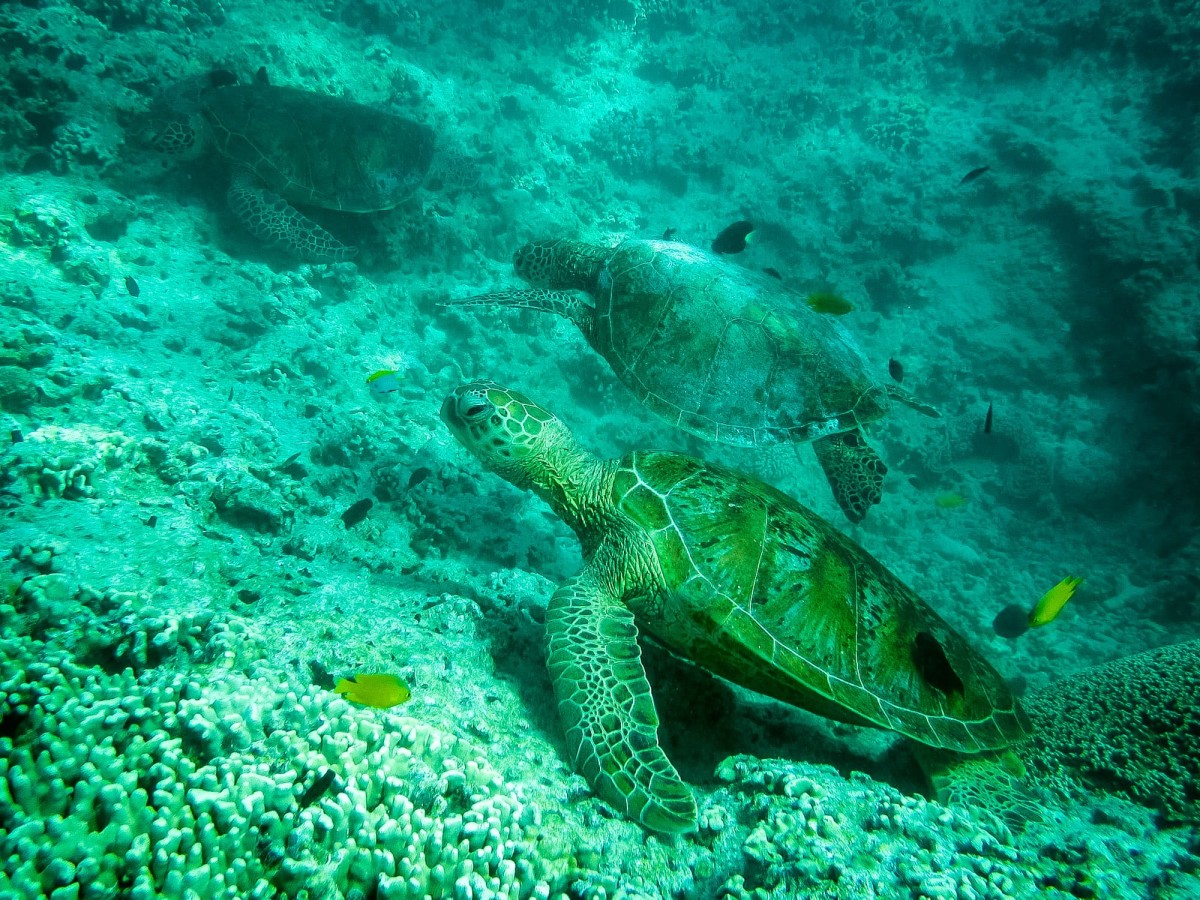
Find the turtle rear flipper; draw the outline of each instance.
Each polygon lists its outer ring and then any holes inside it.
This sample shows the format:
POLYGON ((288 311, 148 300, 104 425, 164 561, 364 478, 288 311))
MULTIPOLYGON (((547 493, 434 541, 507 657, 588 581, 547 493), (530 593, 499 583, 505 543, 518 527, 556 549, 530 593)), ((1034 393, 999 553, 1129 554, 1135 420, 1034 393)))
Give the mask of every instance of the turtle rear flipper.
POLYGON ((258 238, 282 247, 299 259, 317 261, 342 261, 352 258, 358 251, 344 244, 319 225, 305 216, 278 195, 260 187, 247 177, 237 177, 230 188, 227 197, 230 208, 248 230, 258 238))
POLYGON ((854 430, 828 436, 813 442, 813 448, 840 507, 851 521, 857 523, 865 517, 871 506, 879 503, 882 496, 882 484, 887 471, 887 466, 858 430, 854 430))
POLYGON ((587 570, 581 575, 563 584, 552 596, 546 614, 547 662, 572 763, 606 802, 651 830, 668 833, 687 833, 697 828, 697 807, 691 793, 661 749, 657 737, 658 718, 641 661, 634 616, 628 608, 604 591, 587 570))
POLYGON ((1025 764, 1012 749, 975 755, 964 754, 914 743, 913 751, 918 763, 929 779, 936 799, 944 806, 960 805, 975 810, 986 809, 995 814, 1015 833, 1021 833, 1029 822, 1040 823, 1045 821, 1044 810, 1054 804, 1052 799, 1027 779, 1025 764))
POLYGON ((561 316, 573 322, 590 342, 593 331, 595 314, 594 307, 575 292, 543 289, 513 289, 489 293, 446 304, 455 307, 480 306, 491 306, 532 309, 561 316))

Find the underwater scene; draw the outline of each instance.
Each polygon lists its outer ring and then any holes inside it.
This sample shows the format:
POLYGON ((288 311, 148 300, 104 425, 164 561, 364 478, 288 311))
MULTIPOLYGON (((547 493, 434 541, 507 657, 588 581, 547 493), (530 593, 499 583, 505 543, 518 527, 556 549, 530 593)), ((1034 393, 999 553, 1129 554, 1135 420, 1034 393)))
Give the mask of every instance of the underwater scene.
POLYGON ((679 0, 315 0, 6 0, 0 17, 0 899, 294 898, 298 900, 833 900, 1195 900, 1200 885, 1200 3, 679 0))

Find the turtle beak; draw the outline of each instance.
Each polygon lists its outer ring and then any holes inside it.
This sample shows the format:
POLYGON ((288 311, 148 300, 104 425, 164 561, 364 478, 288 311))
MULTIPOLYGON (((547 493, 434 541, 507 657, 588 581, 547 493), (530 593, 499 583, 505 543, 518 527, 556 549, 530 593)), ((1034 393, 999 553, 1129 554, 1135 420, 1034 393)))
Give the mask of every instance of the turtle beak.
POLYGON ((440 416, 456 435, 462 436, 470 426, 486 419, 493 408, 479 384, 459 386, 445 398, 441 407, 440 416))

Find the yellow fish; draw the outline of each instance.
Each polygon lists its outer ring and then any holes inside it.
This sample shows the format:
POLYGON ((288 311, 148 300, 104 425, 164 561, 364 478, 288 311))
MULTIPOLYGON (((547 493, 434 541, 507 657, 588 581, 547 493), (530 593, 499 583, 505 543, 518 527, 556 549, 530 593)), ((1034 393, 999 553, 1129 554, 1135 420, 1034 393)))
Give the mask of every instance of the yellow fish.
POLYGON ((1055 619, 1083 581, 1083 577, 1067 576, 1047 592, 1035 605, 1028 615, 1028 623, 1030 627, 1039 627, 1050 623, 1055 619))
POLYGON ((967 500, 962 495, 954 492, 950 492, 937 495, 934 500, 936 506, 943 509, 952 509, 959 508, 967 504, 967 500))
POLYGON ((820 313, 839 316, 851 312, 853 308, 852 304, 839 294, 831 291, 816 291, 809 294, 806 298, 806 303, 815 311, 820 313))
POLYGON ((407 685, 399 678, 391 674, 375 673, 353 675, 353 680, 342 678, 337 682, 334 691, 345 696, 351 702, 382 709, 388 709, 410 700, 411 693, 407 685))

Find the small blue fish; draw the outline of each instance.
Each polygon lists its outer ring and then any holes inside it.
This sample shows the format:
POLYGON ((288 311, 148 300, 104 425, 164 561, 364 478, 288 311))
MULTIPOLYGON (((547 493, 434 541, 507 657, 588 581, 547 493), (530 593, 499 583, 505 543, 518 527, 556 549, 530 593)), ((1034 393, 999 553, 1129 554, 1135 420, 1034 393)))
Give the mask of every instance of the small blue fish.
POLYGON ((370 386, 372 392, 376 394, 385 394, 397 391, 400 386, 401 374, 394 370, 383 369, 375 372, 366 379, 366 383, 370 386))

